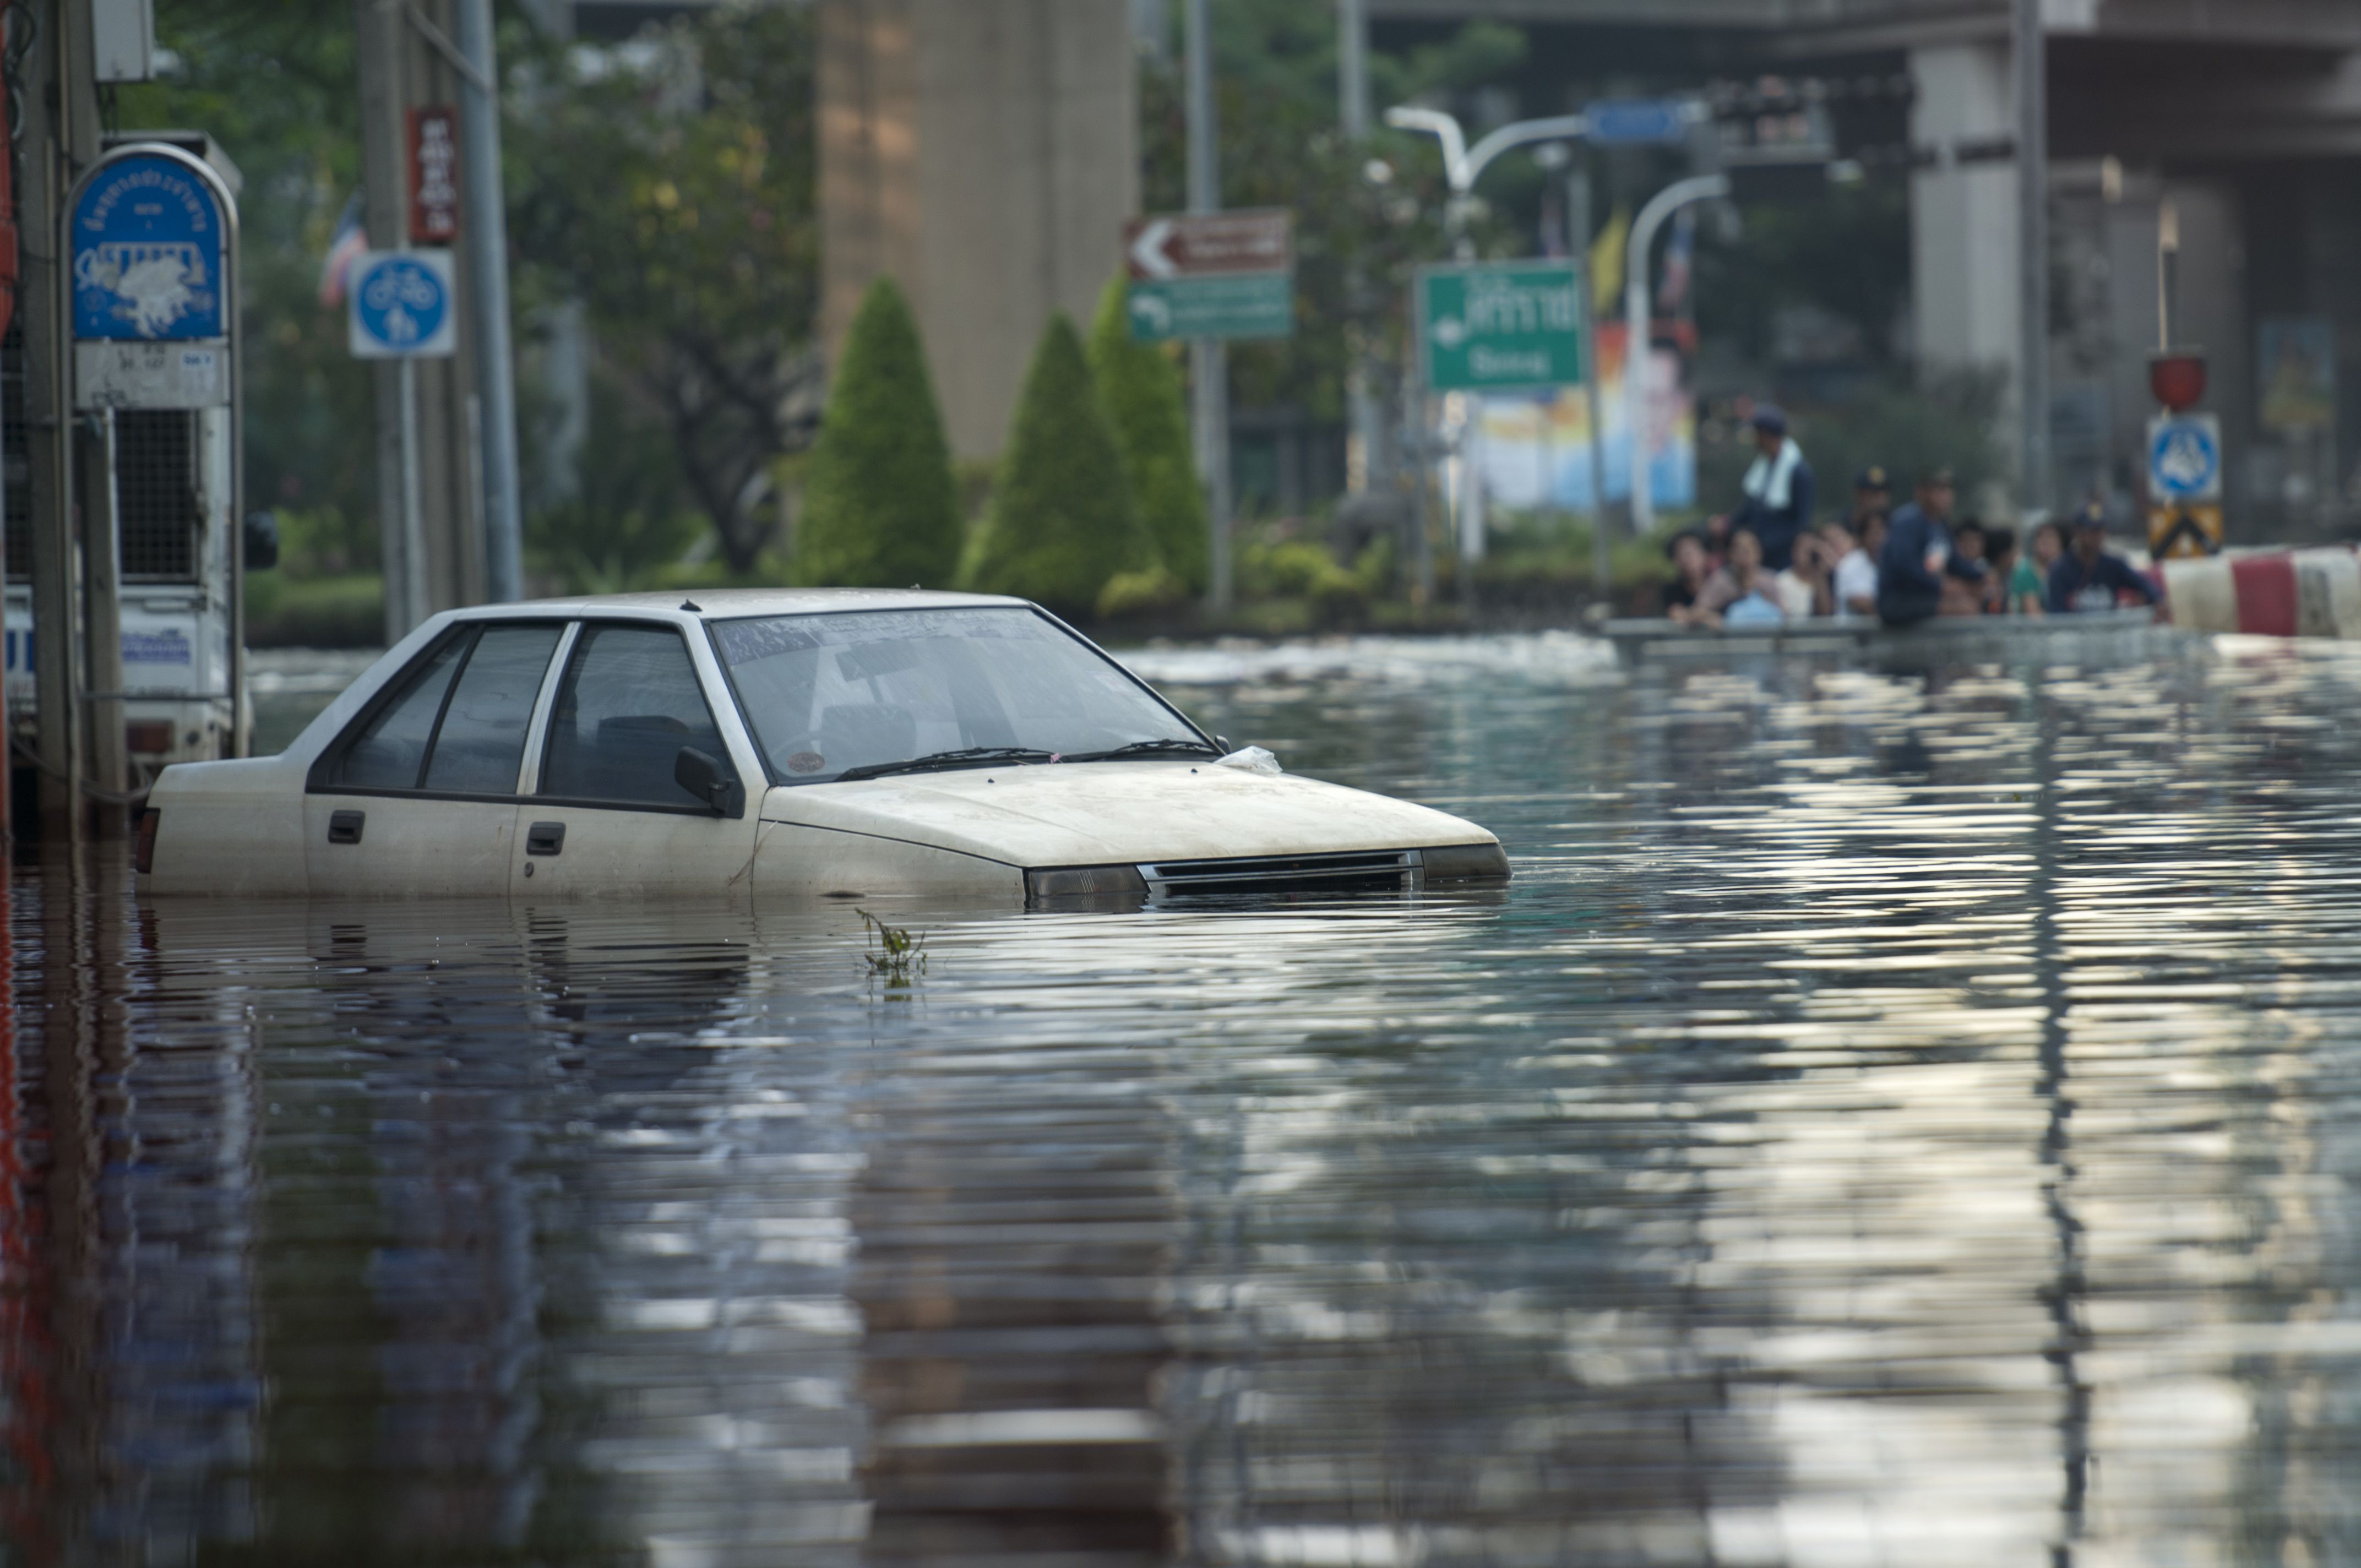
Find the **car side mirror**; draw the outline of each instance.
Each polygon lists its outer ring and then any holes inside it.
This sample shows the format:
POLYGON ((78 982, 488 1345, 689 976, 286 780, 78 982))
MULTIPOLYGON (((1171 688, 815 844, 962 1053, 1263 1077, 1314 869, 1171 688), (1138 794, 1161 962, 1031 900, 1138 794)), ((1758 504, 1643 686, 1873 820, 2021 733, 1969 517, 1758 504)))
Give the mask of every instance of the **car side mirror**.
POLYGON ((266 510, 248 513, 244 520, 242 539, 243 566, 247 571, 269 570, 278 566, 280 552, 280 532, 275 513, 266 510))
POLYGON ((1212 740, 1223 753, 1226 754, 1234 750, 1227 737, 1220 735, 1214 735, 1212 740))
POLYGON ((718 816, 736 816, 742 813, 742 790, 735 779, 725 776, 721 762, 708 753, 694 747, 683 747, 676 755, 674 771, 675 781, 718 816))

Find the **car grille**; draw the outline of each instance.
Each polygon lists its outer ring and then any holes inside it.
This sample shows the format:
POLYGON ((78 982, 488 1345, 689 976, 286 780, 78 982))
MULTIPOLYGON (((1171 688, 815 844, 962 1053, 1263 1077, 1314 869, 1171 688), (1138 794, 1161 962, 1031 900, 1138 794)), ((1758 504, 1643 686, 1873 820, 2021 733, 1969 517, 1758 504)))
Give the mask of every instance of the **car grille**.
POLYGON ((1152 897, 1268 895, 1278 894, 1396 892, 1409 890, 1420 866, 1420 851, 1411 850, 1143 862, 1137 868, 1152 897))

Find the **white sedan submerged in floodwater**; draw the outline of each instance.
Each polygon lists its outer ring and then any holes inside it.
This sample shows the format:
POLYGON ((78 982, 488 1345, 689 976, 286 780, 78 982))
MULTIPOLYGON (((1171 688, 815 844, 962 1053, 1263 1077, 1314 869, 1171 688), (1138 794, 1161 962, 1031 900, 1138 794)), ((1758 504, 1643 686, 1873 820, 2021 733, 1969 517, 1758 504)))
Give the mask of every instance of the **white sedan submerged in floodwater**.
POLYGON ((1398 888, 1506 880, 1509 864, 1491 833, 1443 812, 1303 778, 1220 762, 1224 749, 1094 645, 1024 600, 931 592, 741 590, 580 598, 445 612, 418 628, 344 693, 279 757, 169 767, 151 792, 136 850, 145 888, 157 894, 598 896, 926 894, 1032 902, 1398 888))

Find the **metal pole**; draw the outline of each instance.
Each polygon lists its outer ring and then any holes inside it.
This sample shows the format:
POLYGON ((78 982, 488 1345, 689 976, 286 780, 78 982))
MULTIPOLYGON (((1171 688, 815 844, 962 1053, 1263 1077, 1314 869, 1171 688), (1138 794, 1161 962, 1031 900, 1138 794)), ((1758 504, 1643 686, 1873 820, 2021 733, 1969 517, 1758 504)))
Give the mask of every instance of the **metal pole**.
MULTIPOLYGON (((97 790, 122 792, 127 784, 128 763, 125 720, 121 621, 121 574, 116 478, 116 423, 113 408, 78 417, 82 545, 84 558, 85 714, 89 776, 97 790)), ((128 826, 121 806, 94 800, 98 839, 121 837, 128 826)))
POLYGON ((1591 260, 1592 229, 1592 189, 1588 169, 1576 167, 1568 176, 1567 192, 1568 249, 1577 267, 1581 294, 1583 343, 1582 349, 1590 461, 1594 489, 1592 511, 1594 587, 1602 602, 1610 598, 1612 582, 1611 546, 1604 474, 1605 450, 1596 315, 1596 294, 1591 260))
POLYGON ((403 554, 408 566, 401 586, 402 634, 420 624, 431 613, 424 571, 425 548, 419 455, 416 358, 406 355, 398 361, 400 463, 402 508, 400 521, 403 554))
POLYGON ((2029 510, 2048 504, 2050 486, 2048 302, 2048 203, 2046 42, 2041 0, 2014 0, 2014 60, 2016 94, 2020 240, 2020 482, 2022 505, 2029 510))
POLYGON ((1367 0, 1338 0, 1340 120, 1342 132, 1347 140, 1356 143, 1366 139, 1369 129, 1370 108, 1367 55, 1367 0))
MULTIPOLYGON (((1211 606, 1216 611, 1226 610, 1232 600, 1230 518, 1231 499, 1225 347, 1219 339, 1191 342, 1192 401, 1196 454, 1208 507, 1211 606)), ((1189 0, 1186 19, 1186 94, 1188 202, 1192 214, 1220 211, 1208 0, 1189 0)))
POLYGON ((1685 179, 1662 191, 1642 208, 1633 224, 1627 250, 1625 299, 1627 333, 1625 386, 1631 471, 1631 512, 1634 532, 1643 536, 1654 527, 1653 504, 1649 479, 1646 374, 1650 346, 1649 257, 1653 241, 1662 225, 1680 208, 1694 202, 1726 198, 1730 192, 1728 176, 1715 174, 1685 179))
POLYGON ((512 602, 522 597, 522 521, 499 111, 490 0, 457 0, 457 42, 477 77, 463 85, 464 221, 475 306, 476 361, 481 408, 481 456, 489 597, 493 602, 512 602))

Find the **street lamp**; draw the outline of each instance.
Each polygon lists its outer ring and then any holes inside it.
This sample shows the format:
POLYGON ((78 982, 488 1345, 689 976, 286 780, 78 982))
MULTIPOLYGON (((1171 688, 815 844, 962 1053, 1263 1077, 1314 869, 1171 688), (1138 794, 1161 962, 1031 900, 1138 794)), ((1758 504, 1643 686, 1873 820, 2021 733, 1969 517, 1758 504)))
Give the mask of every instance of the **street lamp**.
POLYGON ((1646 416, 1648 396, 1645 377, 1650 344, 1649 259, 1652 245, 1663 225, 1682 207, 1694 203, 1726 199, 1732 189, 1727 175, 1712 174, 1680 181, 1662 191, 1644 206, 1633 223, 1629 240, 1626 266, 1626 347, 1625 389, 1631 477, 1631 512, 1634 533, 1644 534, 1653 526, 1653 508, 1648 466, 1646 416))
POLYGON ((1475 183, 1491 161, 1514 148, 1534 143, 1582 138, 1588 132, 1588 117, 1580 115, 1554 116, 1510 123, 1488 133, 1470 148, 1458 118, 1445 112, 1410 105, 1400 105, 1388 109, 1385 121, 1394 128, 1429 133, 1438 137, 1452 200, 1445 213, 1455 260, 1473 261, 1473 246, 1466 232, 1468 203, 1475 183))

